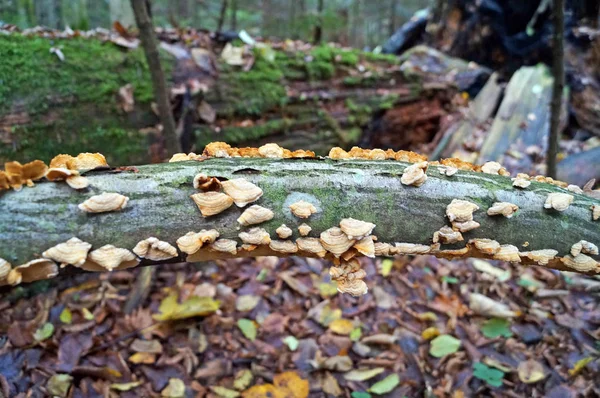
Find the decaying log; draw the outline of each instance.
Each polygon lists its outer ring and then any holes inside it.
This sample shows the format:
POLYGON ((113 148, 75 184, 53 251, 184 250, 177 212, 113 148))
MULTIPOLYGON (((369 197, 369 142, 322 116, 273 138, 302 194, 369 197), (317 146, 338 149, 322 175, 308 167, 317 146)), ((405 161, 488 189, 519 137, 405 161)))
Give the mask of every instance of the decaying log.
MULTIPOLYGON (((287 153, 275 145, 245 150, 256 157, 197 157, 193 160, 110 170, 94 170, 84 173, 90 184, 86 189, 76 191, 63 182, 42 181, 18 191, 3 191, 0 197, 0 258, 13 265, 12 270, 0 261, 0 282, 28 267, 14 268, 29 263, 33 268, 44 262, 31 263, 51 248, 76 237, 82 241, 70 241, 84 256, 77 256, 77 266, 116 269, 136 266, 140 260, 131 250, 143 257, 141 265, 185 261, 203 261, 216 258, 267 255, 321 256, 343 264, 358 255, 431 254, 447 258, 482 257, 539 265, 551 268, 599 274, 598 252, 591 249, 600 242, 600 221, 592 219, 600 215, 600 200, 543 181, 543 177, 529 180, 522 175, 513 182, 509 177, 490 173, 507 174, 492 163, 481 167, 449 161, 426 163, 416 154, 377 150, 331 151, 332 158, 277 158, 287 153), (117 193, 128 198, 125 204, 119 195, 119 206, 96 206, 99 210, 109 208, 122 210, 94 213, 82 211, 81 203, 104 192, 117 193), (321 250, 299 249, 298 227, 304 223, 313 228, 309 233, 321 250), (218 208, 218 214, 203 217, 194 201, 218 208), (278 238, 276 231, 283 223, 293 231, 290 237, 278 238), (200 235, 188 239, 189 244, 202 246, 194 252, 182 237, 203 231, 200 235), (591 246, 584 244, 575 254, 572 247, 580 241, 591 242, 591 246), (108 253, 110 267, 98 258, 108 253), (413 164, 397 160, 369 160, 391 158, 418 162, 413 164), (246 223, 261 222, 255 225, 241 226, 241 214, 246 223), (103 245, 111 245, 124 250, 106 249, 103 245)), ((42 279, 74 269, 71 265, 59 268, 48 264, 40 267, 50 271, 42 279)), ((228 156, 227 150, 213 150, 213 156, 228 156)), ((344 273, 346 269, 334 267, 337 272, 344 273)))

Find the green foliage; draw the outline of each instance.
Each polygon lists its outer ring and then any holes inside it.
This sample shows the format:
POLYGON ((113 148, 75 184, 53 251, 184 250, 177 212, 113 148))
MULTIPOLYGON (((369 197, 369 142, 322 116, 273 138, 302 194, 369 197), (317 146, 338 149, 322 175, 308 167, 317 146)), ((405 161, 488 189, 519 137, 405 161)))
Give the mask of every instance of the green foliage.
POLYGON ((382 380, 374 384, 369 390, 369 392, 380 395, 388 393, 392 391, 397 387, 400 381, 398 374, 391 374, 382 380))
POLYGON ((482 325, 481 330, 485 337, 490 338, 495 338, 501 336, 507 337, 507 338, 512 336, 512 333, 510 329, 510 323, 507 319, 497 318, 493 318, 488 320, 482 325))
POLYGON ((503 383, 504 372, 494 368, 489 367, 481 362, 478 362, 473 365, 473 376, 485 382, 489 385, 495 387, 502 387, 503 383))
POLYGON ((431 344, 429 353, 433 356, 439 358, 452 354, 458 351, 461 344, 461 341, 452 336, 448 335, 440 335, 431 341, 431 344))

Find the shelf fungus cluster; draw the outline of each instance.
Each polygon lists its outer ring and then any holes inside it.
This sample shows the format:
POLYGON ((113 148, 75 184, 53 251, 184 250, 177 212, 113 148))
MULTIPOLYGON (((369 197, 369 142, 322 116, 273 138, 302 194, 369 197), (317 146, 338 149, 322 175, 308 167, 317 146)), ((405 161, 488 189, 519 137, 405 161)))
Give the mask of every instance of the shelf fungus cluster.
POLYGON ((446 214, 454 229, 464 233, 480 227, 480 224, 473 219, 473 213, 479 209, 479 206, 469 201, 458 199, 453 199, 446 209, 446 214))
POLYGON ((118 193, 109 193, 105 192, 99 195, 94 195, 78 205, 79 209, 88 213, 102 213, 116 211, 125 208, 129 200, 127 196, 122 195, 118 193))

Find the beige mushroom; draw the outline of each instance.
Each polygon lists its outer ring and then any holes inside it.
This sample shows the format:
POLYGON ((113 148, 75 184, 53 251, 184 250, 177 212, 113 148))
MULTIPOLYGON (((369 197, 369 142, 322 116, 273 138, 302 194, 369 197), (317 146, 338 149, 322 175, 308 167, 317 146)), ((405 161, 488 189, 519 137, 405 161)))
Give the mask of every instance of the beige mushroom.
POLYGON ((18 266, 10 270, 6 278, 7 283, 13 286, 23 283, 28 283, 41 280, 46 280, 54 277, 58 275, 58 267, 52 260, 46 259, 37 259, 18 266))
POLYGON ((121 210, 127 205, 129 198, 126 196, 116 193, 107 193, 105 192, 101 194, 93 196, 82 203, 78 205, 79 209, 85 212, 92 213, 100 213, 121 210))
POLYGON ((90 271, 107 271, 122 270, 134 267, 138 265, 140 261, 131 251, 123 248, 118 248, 112 245, 105 245, 89 253, 87 260, 80 268, 90 271))
POLYGON ((512 179, 513 183, 513 187, 516 187, 524 189, 530 186, 531 182, 528 178, 525 178, 521 176, 517 175, 517 177, 512 179))
POLYGON ((209 249, 215 251, 227 253, 234 255, 238 254, 237 253, 237 243, 235 240, 227 239, 218 239, 209 245, 209 249))
POLYGON ((297 244, 289 240, 272 240, 269 244, 270 249, 277 252, 286 253, 296 253, 298 250, 297 244))
POLYGON ((233 179, 221 182, 221 185, 225 193, 230 196, 238 207, 243 207, 259 199, 263 195, 263 191, 259 187, 243 178, 239 178, 237 179, 233 179))
POLYGON ((194 189, 198 189, 204 192, 215 191, 219 191, 221 187, 221 182, 215 177, 210 177, 203 173, 199 173, 194 177, 193 182, 194 189))
POLYGON ((477 221, 469 220, 471 221, 461 222, 454 222, 452 223, 453 227, 454 228, 461 232, 467 232, 480 227, 480 223, 476 222, 477 221))
POLYGON ((427 178, 426 171, 428 167, 428 162, 424 161, 422 162, 415 163, 405 168, 401 178, 401 183, 405 185, 412 185, 418 187, 424 184, 427 178))
POLYGON ((173 162, 177 162, 188 161, 192 160, 188 154, 182 153, 177 153, 173 155, 172 156, 168 161, 169 163, 173 162))
POLYGON ((453 230, 452 228, 447 226, 442 226, 438 231, 434 232, 433 237, 433 243, 451 244, 459 242, 464 240, 463 236, 462 236, 461 232, 453 230))
POLYGON ((187 254, 191 254, 195 253, 202 248, 204 244, 210 244, 214 242, 219 237, 219 233, 216 229, 206 230, 203 229, 199 232, 189 232, 185 235, 181 237, 176 241, 177 245, 181 251, 187 254))
POLYGON ((318 238, 312 238, 298 238, 296 241, 298 248, 302 251, 310 253, 315 254, 321 258, 325 256, 327 252, 323 246, 318 238))
POLYGON ((167 242, 158 239, 154 237, 150 237, 137 243, 133 250, 134 253, 140 257, 155 261, 161 261, 177 257, 178 253, 176 248, 167 242))
POLYGON ((69 169, 65 167, 60 167, 56 168, 49 168, 46 173, 46 178, 50 181, 61 181, 71 177, 75 177, 80 175, 78 171, 69 169))
POLYGON ((372 223, 351 218, 345 218, 340 221, 340 227, 343 232, 347 235, 349 239, 361 239, 366 236, 371 234, 376 225, 372 223))
POLYGON ((501 248, 499 243, 497 241, 489 239, 470 239, 469 243, 474 245, 477 250, 484 254, 493 255, 499 252, 501 248))
POLYGON ((263 228, 258 227, 254 227, 247 231, 242 232, 238 235, 242 242, 246 244, 259 245, 268 245, 271 241, 270 234, 263 228))
POLYGON ((591 207, 592 215, 592 219, 595 221, 600 219, 600 205, 592 205, 591 207))
POLYGON ((584 240, 580 240, 580 241, 572 245, 570 252, 572 256, 577 257, 581 253, 593 255, 598 255, 599 251, 598 246, 590 242, 584 240))
POLYGON ((355 243, 353 247, 359 252, 364 255, 368 257, 375 257, 375 248, 373 238, 370 236, 366 236, 355 243))
POLYGON ((375 256, 389 256, 390 254, 390 250, 392 247, 389 243, 377 242, 375 243, 374 244, 374 252, 375 256))
POLYGON ((394 247, 390 248, 390 253, 399 254, 426 254, 431 251, 431 247, 427 245, 418 244, 410 243, 395 243, 394 247))
POLYGON ((520 263, 521 259, 519 255, 519 252, 517 247, 513 245, 501 245, 500 250, 493 255, 493 259, 516 263, 520 263))
POLYGON ((53 260, 62 266, 67 264, 71 264, 78 267, 82 265, 86 260, 88 253, 92 246, 90 243, 84 242, 76 237, 73 237, 65 242, 57 245, 49 249, 42 253, 43 257, 53 260))
POLYGON ((276 229, 276 233, 280 239, 286 239, 290 237, 293 233, 292 229, 288 227, 284 224, 281 225, 281 226, 276 229))
POLYGON ((597 261, 592 258, 584 254, 579 254, 576 256, 568 255, 562 258, 561 257, 561 262, 568 267, 576 271, 581 272, 589 272, 594 270, 598 271, 599 265, 597 261))
POLYGON ((347 235, 338 227, 333 227, 323 231, 320 235, 320 241, 322 245, 325 249, 333 254, 338 257, 352 247, 355 242, 353 239, 349 239, 347 235))
POLYGON ((584 193, 583 189, 576 185, 571 184, 569 185, 568 185, 566 189, 571 192, 578 194, 584 194, 584 193))
POLYGON ((274 143, 268 143, 258 148, 258 151, 261 156, 265 158, 283 158, 284 154, 284 149, 278 145, 274 143))
POLYGON ((553 209, 559 211, 563 211, 567 209, 573 201, 575 199, 572 195, 564 193, 558 193, 550 193, 545 201, 544 208, 549 209, 553 209))
POLYGON ((539 250, 524 252, 519 253, 521 257, 527 258, 539 265, 547 265, 551 260, 555 258, 558 253, 558 250, 548 249, 542 249, 544 250, 539 250))
POLYGON ((210 192, 203 192, 194 194, 190 196, 198 207, 202 215, 205 217, 216 215, 231 207, 234 202, 230 196, 220 192, 208 191, 210 192))
POLYGON ((312 228, 308 225, 304 223, 298 227, 298 230, 301 236, 307 236, 312 230, 312 228))
POLYGON ((465 222, 473 220, 473 212, 477 211, 480 208, 474 203, 459 199, 453 199, 451 203, 447 206, 446 210, 446 214, 451 222, 465 222))
POLYGON ((342 148, 336 147, 332 147, 328 155, 329 159, 349 159, 350 157, 348 153, 344 150, 342 148))
POLYGON ((89 182, 87 178, 83 176, 77 175, 73 175, 75 176, 70 176, 66 178, 66 183, 72 188, 78 190, 84 189, 88 187, 89 186, 89 182))
POLYGON ((488 216, 502 215, 507 218, 511 218, 514 214, 520 208, 516 205, 508 202, 495 202, 487 211, 488 216))
POLYGON ((337 281, 337 288, 340 293, 346 293, 356 297, 364 295, 368 293, 368 287, 364 280, 360 279, 348 281, 337 281))
POLYGON ((313 214, 317 213, 317 208, 311 203, 302 200, 297 202, 290 205, 289 207, 292 213, 297 217, 305 219, 310 217, 313 214))
POLYGON ((274 214, 271 210, 258 205, 252 205, 243 212, 237 220, 241 225, 246 226, 258 224, 271 220, 274 216, 274 214))
POLYGON ((2 285, 2 282, 5 280, 11 269, 11 264, 5 260, 1 258, 0 259, 0 285, 2 285))
POLYGON ((458 172, 458 168, 451 166, 440 166, 439 168, 439 172, 443 175, 445 175, 449 177, 454 175, 458 172))
POLYGON ((488 162, 486 162, 483 166, 482 164, 481 170, 483 173, 496 175, 509 176, 510 174, 500 163, 492 161, 488 162))

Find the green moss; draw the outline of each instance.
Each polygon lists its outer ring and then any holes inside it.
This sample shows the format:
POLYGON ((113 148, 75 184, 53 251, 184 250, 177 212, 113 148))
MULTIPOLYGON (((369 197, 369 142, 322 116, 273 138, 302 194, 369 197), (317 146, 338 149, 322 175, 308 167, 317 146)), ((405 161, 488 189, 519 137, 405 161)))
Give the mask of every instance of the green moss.
POLYGON ((400 63, 400 59, 395 55, 391 54, 382 54, 380 53, 378 54, 370 52, 364 52, 363 55, 366 60, 370 62, 383 63, 387 63, 392 65, 396 65, 400 63))
POLYGON ((335 67, 331 63, 316 61, 317 60, 310 62, 306 63, 306 69, 310 80, 325 80, 329 79, 334 76, 335 72, 335 67))
POLYGON ((359 60, 359 56, 356 52, 352 51, 341 51, 339 54, 339 63, 351 66, 355 66, 358 64, 359 60))

